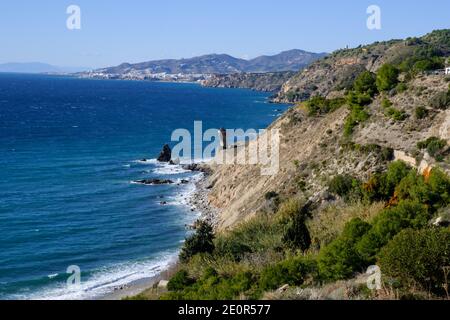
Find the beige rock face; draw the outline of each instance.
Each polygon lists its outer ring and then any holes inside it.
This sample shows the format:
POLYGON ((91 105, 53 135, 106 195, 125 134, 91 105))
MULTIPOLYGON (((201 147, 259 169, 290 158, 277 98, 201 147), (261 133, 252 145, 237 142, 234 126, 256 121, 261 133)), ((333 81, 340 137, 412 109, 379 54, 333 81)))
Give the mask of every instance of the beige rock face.
POLYGON ((412 157, 407 155, 404 151, 400 151, 396 150, 394 152, 394 160, 397 161, 402 161, 408 164, 413 167, 416 167, 416 159, 412 157))
MULTIPOLYGON (((219 229, 226 229, 253 216, 262 209, 265 203, 265 194, 272 191, 288 194, 292 192, 291 187, 296 184, 296 179, 303 172, 295 164, 306 164, 327 159, 332 163, 337 159, 331 154, 324 154, 319 145, 333 139, 329 132, 330 128, 339 132, 348 113, 344 107, 331 116, 314 119, 307 117, 302 110, 292 110, 273 124, 269 129, 279 129, 281 133, 279 160, 280 167, 278 173, 273 175, 263 175, 261 171, 261 165, 224 165, 212 164, 214 174, 209 178, 213 186, 209 198, 212 204, 222 210, 219 219, 219 229)), ((237 157, 261 141, 268 141, 264 135, 254 141, 250 142, 246 149, 242 146, 236 150, 227 150, 227 156, 232 158, 235 151, 237 157)), ((313 186, 312 191, 321 189, 321 185, 313 186)), ((303 174, 310 169, 305 168, 303 174)))

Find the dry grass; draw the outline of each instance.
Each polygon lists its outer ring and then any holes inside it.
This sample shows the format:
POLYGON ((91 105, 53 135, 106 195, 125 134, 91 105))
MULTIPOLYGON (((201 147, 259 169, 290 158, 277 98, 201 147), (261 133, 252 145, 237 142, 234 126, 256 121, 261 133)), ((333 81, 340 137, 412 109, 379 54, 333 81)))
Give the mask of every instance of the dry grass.
POLYGON ((355 218, 359 218, 365 221, 370 222, 384 207, 384 203, 378 203, 369 204, 357 203, 349 206, 345 205, 336 205, 330 206, 316 213, 312 219, 307 222, 311 237, 315 245, 322 247, 328 244, 336 238, 343 230, 346 223, 355 218))

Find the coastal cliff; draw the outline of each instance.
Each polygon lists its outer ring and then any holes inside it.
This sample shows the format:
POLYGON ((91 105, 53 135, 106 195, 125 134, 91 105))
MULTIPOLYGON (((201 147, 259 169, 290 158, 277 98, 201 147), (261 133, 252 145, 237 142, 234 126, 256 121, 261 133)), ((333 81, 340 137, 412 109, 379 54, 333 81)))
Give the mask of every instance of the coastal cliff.
POLYGON ((277 72, 275 73, 242 73, 214 75, 207 79, 202 81, 202 85, 207 87, 230 88, 240 88, 249 89, 266 92, 278 92, 286 81, 296 74, 295 72, 277 72))

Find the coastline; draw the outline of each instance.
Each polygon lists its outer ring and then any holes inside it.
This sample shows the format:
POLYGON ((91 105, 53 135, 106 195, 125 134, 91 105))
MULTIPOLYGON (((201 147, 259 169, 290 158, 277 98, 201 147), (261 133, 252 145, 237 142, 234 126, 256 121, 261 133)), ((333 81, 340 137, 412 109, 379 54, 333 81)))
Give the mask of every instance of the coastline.
MULTIPOLYGON (((54 265, 55 271, 51 270, 42 275, 37 275, 39 282, 31 283, 32 288, 20 297, 27 299, 65 299, 69 300, 76 299, 92 300, 101 299, 120 299, 133 294, 149 287, 159 279, 156 275, 168 268, 169 263, 174 264, 183 240, 190 231, 186 231, 185 226, 191 227, 194 221, 201 218, 212 222, 217 217, 208 205, 208 196, 209 192, 207 182, 212 178, 204 177, 200 170, 194 170, 192 174, 186 172, 186 176, 195 175, 197 179, 191 179, 189 184, 179 182, 179 179, 174 180, 173 187, 158 187, 137 186, 132 182, 139 178, 169 178, 177 172, 177 168, 162 168, 144 167, 138 161, 143 159, 142 154, 142 146, 145 142, 152 146, 161 145, 162 141, 153 141, 141 136, 133 138, 129 140, 125 139, 127 147, 131 145, 132 156, 127 148, 123 148, 123 158, 117 162, 117 145, 104 143, 101 152, 101 157, 92 157, 93 161, 100 166, 86 166, 86 174, 91 169, 101 173, 88 176, 89 180, 84 180, 81 173, 77 176, 82 182, 86 181, 96 183, 107 190, 111 190, 111 196, 105 192, 100 194, 103 198, 116 200, 119 196, 124 201, 130 199, 130 207, 137 208, 136 212, 129 212, 125 209, 119 208, 112 210, 108 210, 108 204, 112 206, 115 201, 88 209, 98 211, 114 218, 118 217, 117 221, 122 221, 122 216, 129 217, 131 213, 138 223, 129 223, 126 228, 119 222, 120 228, 106 229, 113 225, 105 225, 97 229, 99 237, 105 237, 109 239, 112 235, 111 231, 124 230, 134 238, 136 236, 129 227, 134 224, 146 236, 156 234, 161 235, 165 242, 161 246, 168 249, 163 251, 159 254, 154 255, 152 249, 153 241, 143 241, 142 251, 135 255, 142 258, 134 261, 134 256, 129 261, 128 256, 132 250, 139 250, 135 248, 116 248, 107 241, 95 242, 97 234, 82 229, 79 234, 83 236, 82 241, 90 239, 87 246, 79 246, 82 254, 75 262, 84 268, 82 278, 83 290, 67 290, 64 284, 64 267, 54 265), (121 254, 116 261, 86 267, 84 260, 91 252, 95 259, 102 260, 96 256, 94 250, 84 253, 83 249, 90 246, 108 246, 113 254, 121 254), (171 240, 172 234, 164 229, 158 229, 159 223, 165 219, 165 210, 170 210, 170 221, 176 226, 177 238, 171 240), (162 213, 155 219, 151 221, 151 215, 147 215, 145 210, 151 207, 162 213), (158 196, 158 189, 162 189, 163 196, 158 196), (152 228, 156 230, 150 232, 152 228), (202 177, 201 181, 197 182, 202 177)), ((241 108, 239 101, 254 108, 254 112, 244 119, 242 123, 254 123, 256 127, 261 119, 267 119, 267 123, 272 122, 271 107, 260 106, 261 102, 266 102, 267 96, 243 92, 243 98, 240 93, 233 94, 230 88, 227 102, 233 110, 241 108)), ((74 115, 74 119, 70 118, 69 123, 61 122, 67 129, 67 136, 71 139, 75 136, 85 137, 76 133, 90 134, 95 135, 96 131, 90 132, 91 127, 84 128, 80 125, 86 119, 82 117, 78 119, 78 106, 67 105, 67 111, 74 115)), ((46 77, 38 77, 37 82, 55 81, 63 87, 71 88, 68 84, 78 85, 82 88, 88 85, 95 85, 65 79, 65 77, 50 80, 46 77)), ((97 140, 81 139, 84 144, 78 144, 70 151, 85 151, 92 147, 96 148, 97 140)), ((29 237, 43 237, 47 229, 32 226, 33 234, 29 237)), ((149 123, 138 114, 143 110, 126 110, 137 116, 133 121, 142 121, 146 127, 149 123)), ((99 110, 110 111, 109 103, 101 98, 99 110)), ((80 209, 85 205, 85 201, 81 201, 82 197, 74 197, 75 201, 74 207, 79 205, 80 209)), ((130 99, 118 95, 116 99, 122 99, 127 101, 118 100, 121 107, 130 99)), ((79 193, 94 200, 94 195, 88 193, 80 188, 79 193)), ((71 161, 85 156, 82 152, 74 153, 75 157, 71 155, 71 161)), ((204 115, 205 119, 217 121, 219 125, 223 120, 212 118, 209 113, 204 115)), ((111 87, 116 88, 112 81, 106 86, 107 92, 101 97, 106 97, 111 87)), ((208 107, 209 101, 199 104, 199 110, 208 107)), ((61 185, 61 194, 73 192, 61 185)), ((140 90, 131 84, 126 86, 127 90, 140 90)), ((58 246, 73 245, 71 239, 66 243, 58 243, 58 246)), ((96 214, 91 217, 101 220, 104 214, 96 214)), ((158 150, 155 146, 148 154, 157 154, 158 150)), ((234 111, 226 118, 233 121, 234 111)), ((33 162, 24 158, 19 158, 24 163, 33 162)), ((122 107, 117 109, 112 108, 114 112, 122 112, 122 107)), ((49 101, 49 110, 53 112, 53 107, 49 101)), ((23 284, 18 282, 16 286, 20 289, 23 284)), ((54 121, 45 113, 45 119, 49 117, 48 121, 54 121)), ((60 124, 60 119, 56 118, 54 122, 60 124)), ((56 195, 50 194, 49 197, 56 199, 56 195)), ((176 90, 186 91, 185 89, 176 87, 176 90)), ((93 112, 92 117, 96 118, 98 114, 93 112)), ((36 263, 45 263, 45 258, 36 263)), ((214 90, 210 90, 208 94, 214 94, 214 90)), ((176 123, 174 118, 173 128, 176 128, 176 123)), ((92 126, 92 130, 98 130, 96 126, 92 126)), ((55 179, 60 179, 60 175, 55 175, 55 179)), ((186 90, 198 90, 190 87, 186 90)), ((55 112, 60 111, 55 105, 55 112)), ((60 186, 57 182, 51 185, 60 186)), ((128 133, 128 128, 124 128, 125 132, 128 133)), ((106 135, 98 138, 103 140, 106 135)), ((132 220, 124 218, 125 222, 132 220)), ((181 178, 186 177, 179 173, 181 178)), ((52 212, 53 206, 48 212, 52 212)), ((58 236, 54 233, 50 236, 58 236)), ((172 88, 168 87, 169 93, 172 88)), ((160 245, 155 241, 156 246, 160 245)), ((65 165, 61 161, 61 166, 65 165)), ((43 225, 45 220, 41 220, 43 225)))
MULTIPOLYGON (((210 187, 208 179, 210 175, 210 166, 204 162, 204 163, 185 166, 183 167, 193 172, 200 172, 201 175, 195 183, 195 191, 186 199, 187 201, 186 205, 191 208, 192 211, 200 214, 198 220, 206 221, 213 226, 217 226, 219 210, 209 205, 208 197, 210 187)), ((113 300, 121 300, 134 297, 158 286, 161 281, 168 281, 172 275, 176 273, 178 269, 179 262, 178 257, 170 262, 165 268, 160 271, 153 277, 140 279, 132 282, 111 292, 101 296, 91 299, 104 301, 113 300)), ((186 225, 186 229, 193 229, 194 225, 186 225)))

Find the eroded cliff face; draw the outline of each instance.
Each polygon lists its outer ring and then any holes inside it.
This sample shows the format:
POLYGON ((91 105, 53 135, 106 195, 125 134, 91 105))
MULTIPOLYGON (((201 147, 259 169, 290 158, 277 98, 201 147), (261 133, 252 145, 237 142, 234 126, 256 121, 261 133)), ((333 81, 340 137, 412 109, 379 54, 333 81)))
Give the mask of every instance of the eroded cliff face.
MULTIPOLYGON (((407 91, 397 94, 390 99, 394 107, 406 113, 407 119, 403 121, 395 121, 386 116, 381 103, 382 97, 376 98, 368 108, 371 119, 357 127, 350 139, 343 136, 343 127, 350 110, 345 106, 332 113, 322 116, 308 116, 304 104, 297 104, 271 125, 268 129, 279 129, 281 134, 279 158, 280 167, 278 174, 266 176, 261 174, 261 165, 226 165, 212 164, 213 173, 209 178, 210 187, 209 202, 219 209, 218 226, 221 231, 230 228, 264 211, 269 211, 270 201, 264 196, 270 192, 276 192, 282 197, 289 197, 295 195, 320 203, 329 201, 331 196, 327 194, 327 183, 338 174, 350 174, 366 181, 372 173, 385 169, 391 159, 387 160, 382 158, 382 149, 389 149, 405 156, 418 166, 424 155, 431 166, 434 160, 424 154, 424 150, 417 150, 417 142, 434 136, 448 140, 450 136, 450 111, 430 108, 429 102, 432 97, 448 88, 448 83, 442 75, 421 76, 412 82, 407 91), (417 106, 425 106, 429 113, 425 119, 417 119, 414 114, 417 106)), ((241 147, 226 151, 227 157, 240 156, 258 143, 264 144, 267 140, 265 135, 249 143, 246 148, 241 147)), ((450 170, 446 162, 440 164, 446 171, 450 170)))
MULTIPOLYGON (((262 165, 212 165, 213 174, 210 178, 210 182, 213 187, 209 197, 211 204, 222 210, 219 219, 219 227, 223 230, 255 215, 258 211, 263 210, 266 204, 265 194, 272 191, 285 194, 291 194, 295 192, 295 184, 299 182, 301 172, 299 170, 297 163, 311 163, 316 160, 321 152, 319 144, 328 140, 332 137, 327 133, 328 127, 339 131, 348 111, 343 108, 332 117, 323 118, 318 121, 313 121, 304 116, 303 112, 296 110, 291 110, 272 125, 269 129, 279 129, 281 134, 279 156, 279 170, 277 174, 271 175, 262 175, 262 165)), ((245 148, 241 147, 236 150, 238 157, 259 143, 263 146, 268 139, 263 134, 257 141, 253 141, 245 148)), ((226 156, 231 157, 235 150, 228 150, 226 156)), ((304 173, 311 171, 305 167, 304 173)))

